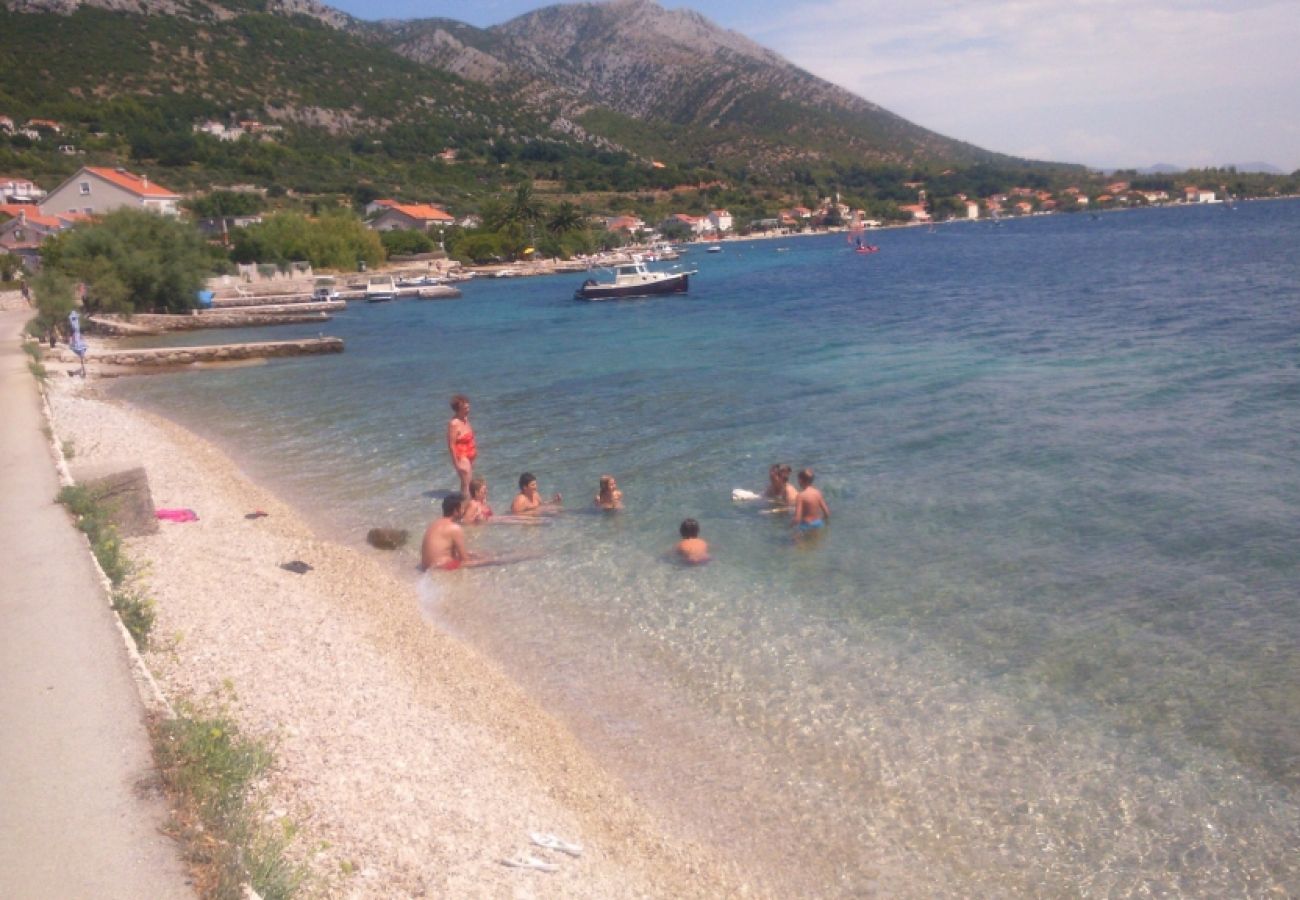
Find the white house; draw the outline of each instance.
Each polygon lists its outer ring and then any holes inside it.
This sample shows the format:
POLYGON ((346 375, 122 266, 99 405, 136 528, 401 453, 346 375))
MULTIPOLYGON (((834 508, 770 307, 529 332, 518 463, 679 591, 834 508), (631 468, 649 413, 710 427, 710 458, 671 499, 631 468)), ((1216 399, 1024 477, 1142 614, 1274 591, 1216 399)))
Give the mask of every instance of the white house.
POLYGON ((103 214, 122 207, 141 209, 172 216, 179 215, 178 203, 181 196, 151 181, 145 176, 136 176, 121 168, 84 167, 48 194, 42 206, 42 212, 49 216, 70 212, 80 212, 90 215, 103 214))
POLYGON ((733 217, 727 210, 712 210, 706 217, 708 224, 708 229, 713 231, 724 232, 732 230, 733 222, 733 217))
POLYGON ((29 180, 16 177, 0 176, 0 203, 36 204, 46 196, 46 192, 42 190, 29 180))

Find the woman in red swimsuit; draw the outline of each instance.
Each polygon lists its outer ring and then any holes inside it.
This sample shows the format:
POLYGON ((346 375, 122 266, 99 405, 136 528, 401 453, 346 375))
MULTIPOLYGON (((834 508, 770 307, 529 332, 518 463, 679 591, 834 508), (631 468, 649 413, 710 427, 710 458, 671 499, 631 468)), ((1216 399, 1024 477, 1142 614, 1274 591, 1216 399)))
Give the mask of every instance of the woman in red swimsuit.
POLYGON ((470 497, 470 484, 473 474, 473 464, 477 454, 474 432, 468 421, 470 402, 466 396, 457 394, 451 398, 451 408, 454 414, 447 425, 447 443, 453 466, 457 473, 460 483, 460 491, 463 497, 470 497))

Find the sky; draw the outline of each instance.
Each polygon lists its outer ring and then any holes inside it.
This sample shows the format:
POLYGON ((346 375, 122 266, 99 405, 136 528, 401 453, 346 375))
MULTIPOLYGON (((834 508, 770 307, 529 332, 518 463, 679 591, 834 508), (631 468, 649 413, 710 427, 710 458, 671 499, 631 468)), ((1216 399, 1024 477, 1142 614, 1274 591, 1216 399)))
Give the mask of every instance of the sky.
MULTIPOLYGON (((1191 167, 1267 163, 1288 172, 1300 169, 1300 0, 720 0, 659 0, 667 9, 689 8, 772 49, 795 64, 917 124, 986 149, 1033 159, 1080 163, 1099 168, 1140 168, 1157 164, 1191 167)), ((330 5, 363 19, 446 17, 485 28, 552 3, 541 0, 325 0, 330 5)))

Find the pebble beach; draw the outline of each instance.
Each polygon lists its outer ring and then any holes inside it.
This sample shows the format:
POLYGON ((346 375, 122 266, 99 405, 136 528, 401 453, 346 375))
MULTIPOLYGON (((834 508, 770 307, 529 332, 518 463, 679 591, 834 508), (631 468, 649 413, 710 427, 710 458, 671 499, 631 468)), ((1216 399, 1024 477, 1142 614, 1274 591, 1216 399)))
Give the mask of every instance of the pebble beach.
POLYGON ((379 556, 319 539, 293 510, 251 482, 213 446, 169 422, 99 394, 94 381, 50 380, 55 442, 76 448, 70 466, 76 479, 140 465, 147 470, 154 506, 193 508, 200 518, 127 541, 158 614, 146 662, 169 700, 225 705, 242 729, 274 747, 276 770, 264 789, 270 814, 290 820, 299 831, 290 851, 310 868, 307 895, 329 897, 690 897, 756 895, 742 876, 697 846, 674 839, 579 747, 572 736, 476 651, 433 627, 420 614, 414 578, 405 581, 379 556), (579 858, 534 846, 531 832, 551 833, 584 849, 579 858), (555 865, 554 873, 507 867, 502 861, 524 856, 555 865), (279 567, 294 559, 313 567, 302 576, 279 567))

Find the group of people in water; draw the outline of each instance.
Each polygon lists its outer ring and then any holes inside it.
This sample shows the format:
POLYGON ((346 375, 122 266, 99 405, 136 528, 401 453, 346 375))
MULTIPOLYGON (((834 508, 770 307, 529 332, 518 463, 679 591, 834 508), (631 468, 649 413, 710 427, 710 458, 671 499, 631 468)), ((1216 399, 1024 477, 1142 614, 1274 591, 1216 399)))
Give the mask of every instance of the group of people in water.
MULTIPOLYGON (((544 516, 563 509, 563 497, 558 493, 544 500, 535 475, 525 471, 518 479, 519 490, 511 503, 509 515, 495 515, 487 500, 487 479, 473 474, 477 451, 474 431, 469 422, 470 400, 459 393, 451 398, 452 417, 446 427, 447 450, 460 483, 460 491, 449 494, 442 500, 442 516, 429 525, 422 543, 421 568, 451 571, 464 567, 486 566, 518 561, 522 558, 487 557, 468 551, 462 526, 498 522, 528 525, 544 523, 544 516)), ((814 472, 806 467, 797 473, 798 488, 790 483, 791 465, 773 464, 769 471, 769 485, 761 497, 772 502, 774 512, 789 509, 796 536, 822 530, 829 522, 830 510, 821 491, 814 486, 814 472)), ((684 563, 700 564, 710 561, 708 543, 700 537, 700 524, 691 517, 682 521, 674 551, 684 563)), ((624 499, 613 475, 601 475, 594 501, 595 508, 607 511, 620 510, 624 499)))

